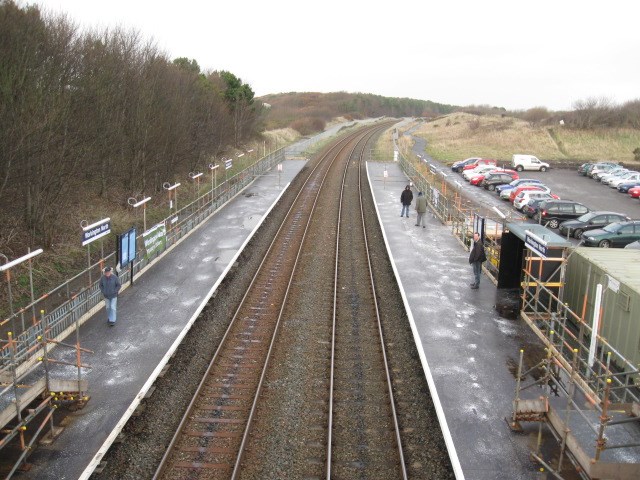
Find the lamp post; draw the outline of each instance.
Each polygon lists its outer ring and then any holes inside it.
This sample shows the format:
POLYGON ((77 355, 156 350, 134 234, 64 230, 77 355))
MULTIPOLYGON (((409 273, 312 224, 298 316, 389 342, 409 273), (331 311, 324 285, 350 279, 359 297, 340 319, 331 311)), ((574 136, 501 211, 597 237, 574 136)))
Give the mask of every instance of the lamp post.
POLYGON ((212 163, 211 162, 208 166, 211 172, 211 179, 212 183, 211 194, 211 200, 213 206, 214 196, 214 190, 217 185, 217 170, 219 166, 219 165, 212 163), (215 182, 215 187, 214 186, 214 180, 215 182))
POLYGON ((138 201, 135 197, 130 197, 128 200, 128 204, 135 208, 142 206, 143 206, 143 232, 146 232, 146 204, 151 198, 152 197, 147 197, 142 200, 138 201))
POLYGON ((177 188, 182 184, 178 182, 172 185, 168 182, 163 183, 163 188, 168 191, 169 197, 169 204, 170 212, 173 207, 173 203, 171 199, 171 192, 175 190, 174 197, 175 201, 175 205, 176 215, 178 210, 177 201, 177 188))
POLYGON ((196 172, 191 172, 190 171, 189 176, 192 180, 195 180, 194 186, 196 187, 196 201, 198 201, 199 197, 199 186, 200 178, 203 174, 202 172, 194 173, 196 172))
MULTIPOLYGON (((43 249, 38 249, 25 255, 15 260, 9 261, 8 257, 0 253, 0 257, 4 258, 5 264, 0 267, 0 272, 6 272, 10 310, 12 321, 12 329, 15 333, 15 328, 13 316, 14 315, 12 294, 11 285, 11 278, 10 271, 11 267, 15 266, 25 261, 29 261, 29 271, 32 305, 34 301, 32 271, 32 266, 31 259, 36 256, 42 253, 43 249)), ((25 330, 24 321, 21 329, 25 330)))

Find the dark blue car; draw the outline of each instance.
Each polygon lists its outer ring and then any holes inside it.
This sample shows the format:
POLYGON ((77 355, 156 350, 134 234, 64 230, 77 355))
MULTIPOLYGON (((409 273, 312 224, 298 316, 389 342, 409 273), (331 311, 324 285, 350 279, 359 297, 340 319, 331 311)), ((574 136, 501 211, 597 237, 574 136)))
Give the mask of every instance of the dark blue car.
POLYGON ((634 188, 632 187, 640 186, 640 181, 632 181, 628 182, 624 182, 620 183, 617 187, 617 190, 621 193, 628 193, 629 189, 634 188))
POLYGON ((452 164, 451 169, 455 172, 460 173, 466 165, 468 165, 480 159, 480 157, 473 157, 460 161, 456 162, 452 164))

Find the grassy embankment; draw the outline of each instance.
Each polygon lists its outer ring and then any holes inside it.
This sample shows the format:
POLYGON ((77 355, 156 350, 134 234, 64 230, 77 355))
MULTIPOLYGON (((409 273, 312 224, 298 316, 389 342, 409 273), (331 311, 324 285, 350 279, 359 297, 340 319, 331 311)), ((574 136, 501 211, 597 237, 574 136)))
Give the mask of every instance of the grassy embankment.
POLYGON ((592 161, 616 161, 628 164, 639 163, 634 161, 633 149, 640 147, 640 130, 615 128, 591 130, 581 130, 569 129, 560 125, 552 126, 533 126, 527 122, 516 118, 486 115, 480 116, 463 113, 453 113, 423 124, 412 133, 427 140, 426 152, 435 159, 449 164, 455 161, 474 156, 494 158, 500 161, 509 161, 513 153, 530 154, 535 155, 544 161, 563 163, 578 163, 592 161))

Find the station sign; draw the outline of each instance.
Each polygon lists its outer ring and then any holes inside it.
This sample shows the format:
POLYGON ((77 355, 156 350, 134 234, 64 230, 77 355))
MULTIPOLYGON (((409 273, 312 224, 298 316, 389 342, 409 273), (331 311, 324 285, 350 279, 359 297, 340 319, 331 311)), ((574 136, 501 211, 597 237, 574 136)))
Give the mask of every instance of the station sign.
POLYGON ((92 242, 111 233, 111 223, 109 218, 104 219, 89 226, 83 227, 82 240, 82 246, 87 245, 92 242))
POLYGON ((527 248, 543 258, 547 258, 547 241, 531 232, 527 230, 525 237, 525 244, 526 248, 527 248))
POLYGON ((225 169, 227 170, 231 168, 232 168, 232 159, 228 159, 226 160, 225 161, 225 169))

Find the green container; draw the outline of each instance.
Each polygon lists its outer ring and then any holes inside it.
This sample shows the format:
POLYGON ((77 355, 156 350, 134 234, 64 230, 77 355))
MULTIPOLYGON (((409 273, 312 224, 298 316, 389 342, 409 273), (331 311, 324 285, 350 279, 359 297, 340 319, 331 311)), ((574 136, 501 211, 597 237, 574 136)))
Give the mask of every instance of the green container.
POLYGON ((594 307, 597 283, 603 286, 601 327, 599 332, 609 343, 614 348, 632 364, 638 366, 640 362, 640 250, 630 249, 609 249, 580 247, 569 258, 566 270, 566 280, 563 300, 578 316, 582 316, 588 326, 593 324, 594 307), (587 295, 586 307, 583 312, 585 295, 587 295))

